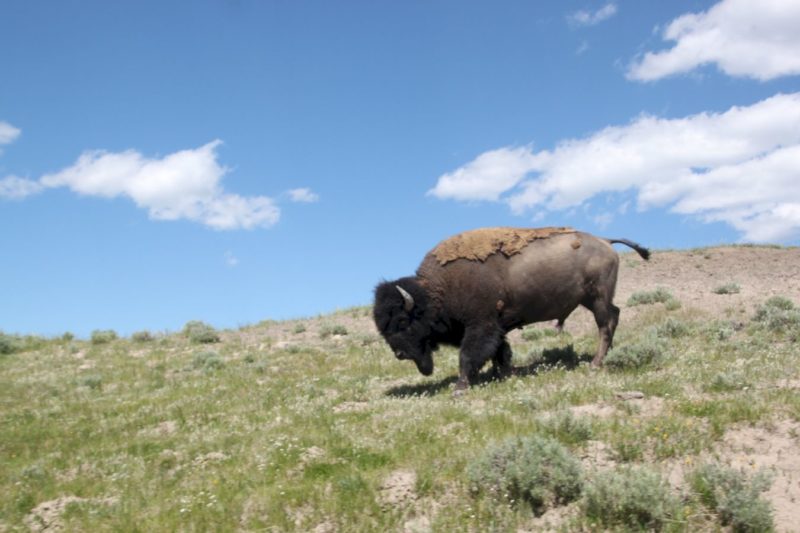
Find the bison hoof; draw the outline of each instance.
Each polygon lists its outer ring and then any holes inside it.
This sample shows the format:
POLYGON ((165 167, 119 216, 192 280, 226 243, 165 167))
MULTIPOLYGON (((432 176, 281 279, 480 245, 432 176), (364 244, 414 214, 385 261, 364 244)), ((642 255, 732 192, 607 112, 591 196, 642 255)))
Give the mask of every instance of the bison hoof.
POLYGON ((453 393, 453 397, 458 397, 464 395, 468 391, 469 387, 469 383, 465 381, 459 380, 456 384, 453 393))

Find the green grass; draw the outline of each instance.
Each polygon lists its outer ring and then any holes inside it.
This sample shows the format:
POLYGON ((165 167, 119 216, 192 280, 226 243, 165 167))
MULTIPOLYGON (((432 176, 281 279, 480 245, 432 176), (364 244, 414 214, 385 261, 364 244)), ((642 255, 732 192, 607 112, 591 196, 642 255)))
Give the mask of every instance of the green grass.
MULTIPOLYGON (((574 502, 561 527, 566 530, 616 529, 714 530, 714 524, 734 524, 704 495, 688 477, 678 489, 664 485, 666 463, 693 461, 722 444, 726 431, 744 426, 767 427, 781 419, 800 420, 797 391, 776 388, 781 380, 800 379, 796 342, 791 338, 795 306, 777 299, 764 304, 742 327, 685 309, 647 308, 636 319, 622 317, 614 347, 635 363, 592 370, 589 365, 597 337, 541 334, 512 346, 520 373, 502 382, 486 379, 456 400, 451 393, 458 370, 457 350, 446 348, 436 354, 437 371, 430 377, 421 377, 412 365, 397 360, 380 338, 355 330, 339 338, 312 339, 309 345, 272 346, 271 322, 220 335, 212 351, 185 333, 95 342, 63 337, 50 339, 2 334, 0 362, 0 529, 24 530, 38 504, 71 496, 57 519, 67 531, 308 530, 401 531, 413 520, 421 520, 434 531, 498 531, 535 530, 536 514, 574 502), (412 472, 416 479, 393 498, 389 480, 398 472, 412 472), (531 460, 502 469, 498 457, 525 457, 552 458, 536 471, 531 460), (566 474, 568 490, 546 489, 552 464, 566 474), (610 462, 602 477, 594 469, 597 443, 602 444, 610 462), (617 400, 619 391, 642 391, 642 403, 617 400), (585 404, 604 406, 604 415, 570 409, 585 404), (605 512, 609 499, 620 504, 605 512), (505 483, 506 492, 489 489, 505 483)), ((369 320, 369 309, 356 308, 303 322, 309 331, 323 331, 340 316, 369 320)), ((728 490, 757 499, 746 480, 728 490)), ((754 504, 748 520, 759 520, 762 504, 754 504)), ((295 324, 284 326, 291 336, 295 324)))

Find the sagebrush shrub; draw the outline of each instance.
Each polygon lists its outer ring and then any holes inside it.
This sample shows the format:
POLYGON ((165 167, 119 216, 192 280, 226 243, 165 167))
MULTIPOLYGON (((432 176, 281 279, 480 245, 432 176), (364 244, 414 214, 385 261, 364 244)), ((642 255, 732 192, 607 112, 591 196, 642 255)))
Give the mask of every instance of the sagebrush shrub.
POLYGON ((741 390, 749 386, 749 383, 744 374, 738 371, 723 371, 715 374, 711 381, 707 387, 706 390, 714 392, 727 392, 737 390, 741 390))
POLYGON ((580 496, 583 485, 583 477, 580 462, 561 444, 551 437, 532 436, 510 439, 491 447, 480 457, 469 465, 467 473, 473 492, 484 492, 498 498, 504 498, 514 502, 526 502, 533 508, 534 512, 539 513, 552 506, 571 502, 580 496))
POLYGON ((741 290, 740 286, 736 283, 728 283, 726 284, 720 285, 714 288, 712 291, 715 294, 723 295, 734 294, 738 294, 741 290))
POLYGON ((98 375, 95 374, 82 377, 79 382, 80 385, 87 387, 93 390, 97 390, 101 389, 102 385, 102 377, 98 375))
POLYGON ((656 332, 659 337, 672 338, 676 338, 686 336, 690 331, 690 326, 686 323, 678 319, 671 317, 669 317, 657 327, 656 332))
POLYGON ((774 527, 770 504, 759 496, 771 486, 771 476, 764 471, 757 472, 751 479, 739 470, 714 463, 709 463, 700 466, 690 473, 689 478, 691 486, 703 503, 718 514, 722 525, 731 527, 734 532, 743 533, 772 531, 774 527))
POLYGON ((201 369, 211 371, 219 369, 224 366, 224 361, 216 352, 210 351, 206 351, 195 354, 192 364, 195 369, 201 369))
POLYGON ((111 342, 117 339, 117 333, 113 330, 94 330, 91 334, 90 340, 92 344, 103 344, 111 342))
POLYGON ((703 326, 702 331, 708 336, 710 340, 714 340, 723 341, 728 339, 734 335, 737 326, 733 323, 729 321, 722 321, 716 320, 709 322, 703 326))
POLYGON ((592 427, 590 421, 585 417, 575 417, 570 410, 564 410, 558 412, 547 418, 542 420, 541 424, 544 431, 556 438, 561 442, 565 444, 572 445, 584 442, 592 438, 592 427))
POLYGON ((0 332, 0 355, 4 355, 11 354, 19 350, 19 346, 17 340, 15 337, 0 332))
POLYGON ((131 339, 135 342, 149 342, 155 339, 153 336, 148 330, 139 331, 135 332, 131 335, 131 339))
POLYGON ((562 366, 568 368, 574 368, 579 364, 580 356, 575 350, 574 346, 571 344, 563 347, 557 347, 540 350, 535 350, 528 354, 532 364, 541 364, 551 366, 562 366))
POLYGON ((644 305, 658 303, 665 303, 674 299, 673 295, 665 288, 658 288, 652 291, 641 291, 633 293, 629 298, 627 302, 628 306, 644 305))
POLYGON ((319 337, 322 339, 335 335, 343 336, 348 334, 348 331, 345 326, 338 324, 325 324, 320 327, 319 332, 319 337))
POLYGON ((623 370, 640 368, 647 365, 658 363, 663 359, 666 345, 663 339, 659 338, 656 332, 651 330, 648 334, 636 342, 612 348, 605 357, 604 364, 609 368, 615 370, 623 370))
POLYGON ((545 337, 552 337, 557 335, 558 331, 554 328, 553 329, 545 328, 530 327, 523 329, 521 335, 524 340, 530 342, 538 340, 545 337))
POLYGON ((219 335, 213 327, 201 321, 188 321, 183 328, 183 333, 191 342, 204 344, 215 343, 220 341, 219 335))
POLYGON ((773 296, 765 301, 764 306, 783 310, 791 310, 796 308, 793 302, 787 298, 780 296, 773 296))
POLYGON ((623 467, 612 471, 599 472, 585 487, 582 505, 585 515, 592 521, 610 529, 621 526, 635 530, 661 530, 669 523, 678 519, 682 513, 679 499, 672 493, 668 485, 659 474, 646 468, 623 467))
POLYGON ((765 301, 764 304, 758 307, 753 320, 771 331, 783 331, 791 328, 800 327, 800 311, 791 300, 780 296, 774 296, 765 301))

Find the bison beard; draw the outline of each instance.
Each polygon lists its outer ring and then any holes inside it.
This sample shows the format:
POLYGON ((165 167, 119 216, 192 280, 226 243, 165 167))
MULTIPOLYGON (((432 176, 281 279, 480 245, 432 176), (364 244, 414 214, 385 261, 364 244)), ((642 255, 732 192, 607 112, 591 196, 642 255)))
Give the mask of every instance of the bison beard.
MULTIPOLYGON (((646 260, 649 256, 648 250, 626 239, 603 239, 562 227, 550 236, 533 240, 513 255, 503 253, 504 231, 510 240, 522 230, 511 228, 493 228, 480 233, 493 236, 498 251, 478 259, 466 249, 464 257, 442 264, 435 255, 436 248, 426 256, 417 271, 417 275, 381 283, 375 288, 374 320, 379 331, 399 359, 412 359, 422 374, 429 375, 433 372, 433 353, 441 343, 460 347, 457 393, 466 389, 484 365, 491 360, 497 377, 506 377, 511 371, 511 350, 504 336, 508 331, 533 322, 557 319, 561 324, 579 304, 593 312, 598 327, 600 342, 592 364, 599 367, 611 345, 620 310, 612 304, 618 269, 618 257, 610 244, 616 242, 632 247, 646 260)), ((469 232, 463 242, 476 242, 475 233, 469 232)))

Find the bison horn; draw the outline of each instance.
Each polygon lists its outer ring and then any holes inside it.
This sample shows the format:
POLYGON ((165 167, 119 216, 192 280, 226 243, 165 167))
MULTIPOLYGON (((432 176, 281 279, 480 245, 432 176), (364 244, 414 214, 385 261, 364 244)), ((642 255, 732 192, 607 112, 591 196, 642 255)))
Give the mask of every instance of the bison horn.
POLYGON ((399 291, 402 296, 404 300, 404 310, 409 313, 413 308, 415 303, 413 298, 408 292, 398 285, 396 285, 397 290, 399 291))

